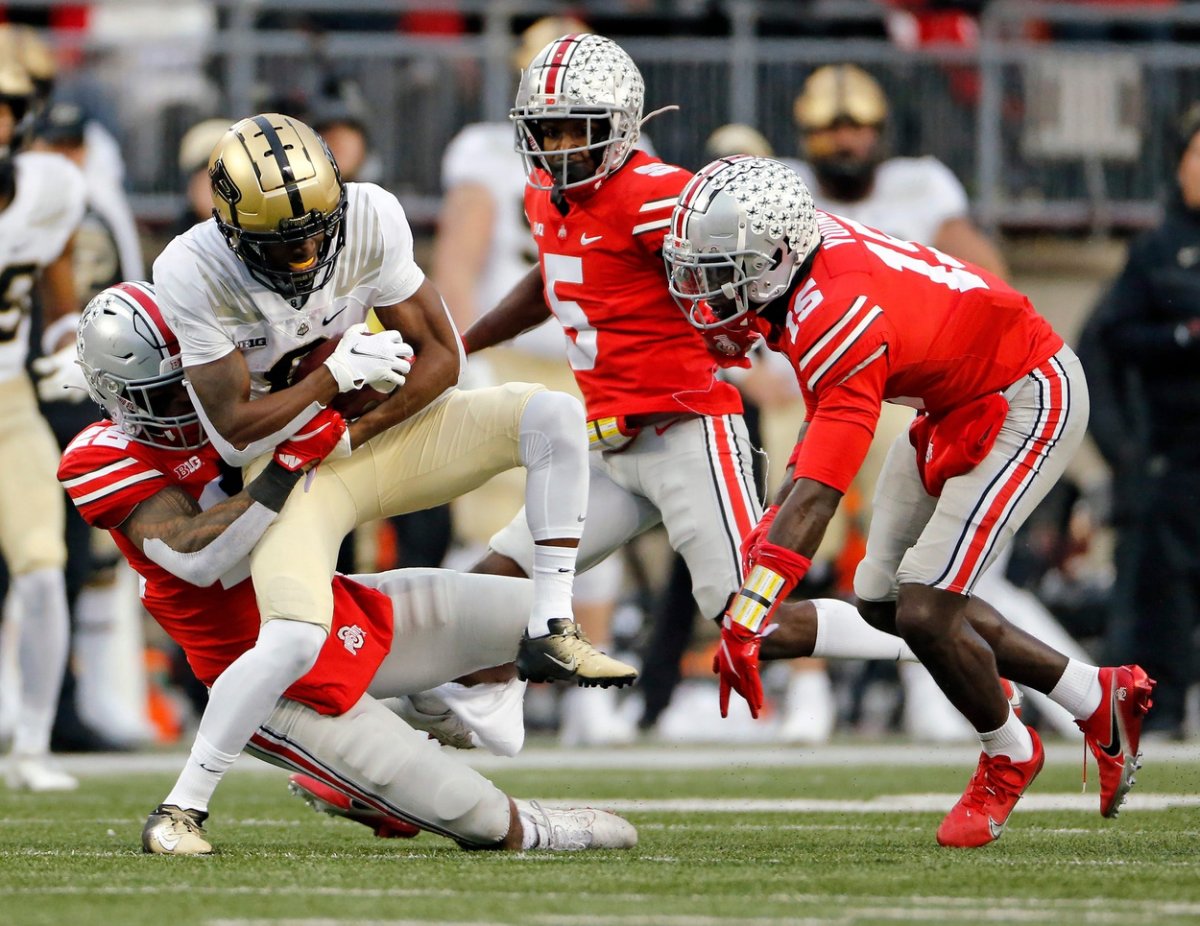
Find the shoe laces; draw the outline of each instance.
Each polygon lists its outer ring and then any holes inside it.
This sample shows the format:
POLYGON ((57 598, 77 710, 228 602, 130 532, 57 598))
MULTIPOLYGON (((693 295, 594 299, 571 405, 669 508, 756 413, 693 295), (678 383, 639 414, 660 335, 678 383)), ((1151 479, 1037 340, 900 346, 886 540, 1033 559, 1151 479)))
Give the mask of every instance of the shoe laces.
POLYGON ((989 756, 985 754, 981 759, 976 771, 968 785, 961 802, 966 806, 983 811, 991 801, 1008 801, 1020 795, 1023 782, 1022 777, 1015 765, 1007 756, 989 756))
POLYGON ((165 816, 172 826, 182 826, 185 830, 200 835, 205 835, 204 824, 208 816, 207 812, 194 809, 184 809, 174 805, 159 805, 154 814, 165 816))

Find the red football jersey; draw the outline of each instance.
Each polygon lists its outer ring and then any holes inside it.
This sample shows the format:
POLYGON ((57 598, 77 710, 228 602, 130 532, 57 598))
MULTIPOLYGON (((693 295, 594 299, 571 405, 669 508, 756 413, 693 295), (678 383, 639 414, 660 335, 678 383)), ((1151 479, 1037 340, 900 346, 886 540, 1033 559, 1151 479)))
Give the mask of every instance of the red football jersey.
MULTIPOLYGON (((141 598, 148 612, 183 649, 197 678, 209 687, 230 663, 255 644, 261 622, 247 565, 244 578, 203 588, 191 585, 154 563, 118 529, 139 504, 171 485, 179 487, 205 508, 229 496, 221 487, 222 473, 217 452, 209 445, 193 450, 176 451, 153 448, 132 440, 112 423, 104 420, 81 431, 64 452, 57 475, 86 522, 109 531, 140 579, 141 598)), ((343 713, 361 697, 391 646, 393 629, 391 601, 384 595, 338 576, 334 581, 334 626, 313 668, 284 694, 325 714, 343 713)))
POLYGON ((797 478, 807 477, 844 492, 860 467, 874 433, 882 400, 942 413, 984 395, 1004 390, 1057 352, 1064 341, 1034 309, 1027 298, 990 274, 929 247, 897 239, 843 217, 817 212, 822 239, 809 275, 796 287, 782 331, 769 346, 790 357, 806 403, 808 426, 794 471, 797 478))
POLYGON ((589 419, 609 416, 687 411, 708 415, 740 413, 743 405, 735 388, 716 378, 716 366, 697 330, 693 329, 668 292, 660 250, 678 194, 693 175, 637 150, 621 168, 598 185, 565 192, 566 216, 552 203, 551 192, 526 187, 525 208, 538 247, 547 303, 568 334, 568 358, 585 401, 589 419))

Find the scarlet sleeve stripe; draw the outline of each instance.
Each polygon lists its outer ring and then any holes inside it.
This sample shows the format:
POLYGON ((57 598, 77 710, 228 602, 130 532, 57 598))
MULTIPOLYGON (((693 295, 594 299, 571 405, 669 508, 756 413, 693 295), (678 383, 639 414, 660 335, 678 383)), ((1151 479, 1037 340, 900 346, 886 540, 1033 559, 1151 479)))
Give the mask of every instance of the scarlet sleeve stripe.
POLYGON ((130 486, 155 478, 161 477, 162 474, 154 470, 150 470, 135 474, 113 483, 108 484, 102 488, 88 494, 79 496, 71 493, 72 500, 78 505, 84 505, 122 490, 130 486))
POLYGON ((116 462, 68 480, 64 480, 62 484, 68 490, 99 478, 103 478, 114 472, 124 469, 140 462, 132 457, 127 457, 116 462))
POLYGON ((671 223, 671 218, 667 217, 660 220, 653 221, 634 226, 631 233, 635 235, 655 230, 668 228, 671 223))
POLYGON ((646 202, 639 208, 639 212, 648 212, 660 209, 673 208, 677 202, 677 197, 670 197, 668 198, 646 202))

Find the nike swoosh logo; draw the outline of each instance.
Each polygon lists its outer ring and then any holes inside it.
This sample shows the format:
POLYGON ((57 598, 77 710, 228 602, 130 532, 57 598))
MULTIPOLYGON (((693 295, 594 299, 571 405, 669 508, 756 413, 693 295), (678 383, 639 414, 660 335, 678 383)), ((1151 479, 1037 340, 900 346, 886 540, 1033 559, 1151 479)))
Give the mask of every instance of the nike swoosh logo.
POLYGON ((996 839, 1000 837, 1004 829, 1004 824, 999 824, 989 817, 988 822, 989 832, 993 839, 996 839))
POLYGON ((581 245, 587 246, 602 239, 603 235, 589 236, 585 234, 581 234, 580 241, 581 245))
POLYGON ((1123 753, 1118 720, 1118 712, 1115 695, 1115 685, 1113 691, 1110 695, 1110 708, 1111 726, 1109 743, 1100 747, 1106 755, 1115 758, 1123 753))
POLYGON ((346 306, 344 306, 332 315, 324 318, 322 322, 323 325, 327 325, 329 324, 345 311, 346 306))
POLYGON ((577 667, 578 662, 577 657, 571 657, 570 663, 561 661, 554 656, 548 653, 545 653, 546 658, 563 668, 565 671, 573 672, 577 667))
POLYGON ((157 835, 157 840, 163 848, 170 852, 176 848, 181 840, 182 835, 170 835, 161 833, 157 835))
POLYGON ((583 523, 586 519, 586 515, 582 515, 577 517, 577 522, 583 523))

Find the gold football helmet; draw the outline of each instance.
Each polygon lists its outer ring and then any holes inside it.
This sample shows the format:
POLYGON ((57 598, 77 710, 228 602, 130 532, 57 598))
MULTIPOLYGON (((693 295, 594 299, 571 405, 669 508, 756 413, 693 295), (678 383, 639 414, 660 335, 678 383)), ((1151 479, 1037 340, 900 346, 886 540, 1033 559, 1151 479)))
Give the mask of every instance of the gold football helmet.
POLYGON ((820 67, 809 76, 795 100, 793 114, 797 126, 805 133, 829 129, 842 120, 863 126, 880 126, 886 121, 888 110, 886 98, 878 82, 864 70, 852 64, 839 64, 820 67))
POLYGON ((32 27, 5 23, 0 25, 0 58, 14 58, 26 72, 32 82, 35 107, 38 111, 49 102, 57 74, 57 66, 53 53, 32 27))
POLYGON ((313 292, 324 286, 331 276, 344 243, 345 188, 335 160, 318 133, 297 119, 269 112, 235 122, 214 149, 209 160, 215 219, 226 240, 254 278, 298 307, 313 292), (321 235, 316 256, 302 266, 293 265, 279 252, 287 247, 321 235))

